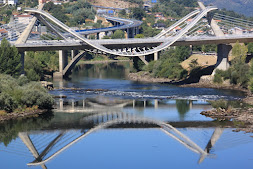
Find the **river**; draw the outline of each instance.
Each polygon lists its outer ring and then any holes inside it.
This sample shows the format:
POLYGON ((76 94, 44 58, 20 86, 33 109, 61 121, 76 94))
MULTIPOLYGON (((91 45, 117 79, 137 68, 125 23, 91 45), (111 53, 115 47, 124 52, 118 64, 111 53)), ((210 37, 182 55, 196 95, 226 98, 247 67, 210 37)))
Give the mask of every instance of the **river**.
POLYGON ((44 168, 87 168, 91 169, 126 168, 160 169, 171 168, 198 168, 202 169, 225 168, 231 169, 236 168, 251 169, 253 164, 253 133, 235 132, 236 127, 241 125, 234 121, 221 121, 208 118, 200 114, 203 110, 209 110, 214 107, 227 105, 234 106, 243 106, 239 100, 245 97, 244 93, 236 91, 201 88, 182 88, 165 84, 146 83, 134 82, 127 80, 127 76, 131 69, 131 65, 127 62, 117 63, 77 66, 69 79, 61 81, 54 81, 55 90, 49 92, 62 98, 55 99, 55 111, 36 118, 11 121, 0 124, 0 168, 7 169, 44 168), (222 99, 227 101, 218 101, 222 99))

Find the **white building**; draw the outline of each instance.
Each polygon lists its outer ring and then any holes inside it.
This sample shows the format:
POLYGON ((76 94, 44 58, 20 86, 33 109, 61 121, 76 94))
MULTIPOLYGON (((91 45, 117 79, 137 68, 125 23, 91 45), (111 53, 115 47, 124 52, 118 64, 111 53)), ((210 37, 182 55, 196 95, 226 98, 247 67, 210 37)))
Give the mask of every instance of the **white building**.
POLYGON ((18 1, 19 0, 0 0, 0 4, 4 4, 7 3, 9 5, 16 5, 18 1))
POLYGON ((18 1, 19 0, 5 0, 8 1, 8 5, 16 5, 18 1))
POLYGON ((0 4, 5 4, 6 2, 6 0, 0 0, 0 4))
POLYGON ((30 22, 33 17, 34 16, 25 13, 25 14, 18 15, 14 16, 16 24, 17 23, 29 24, 30 22))

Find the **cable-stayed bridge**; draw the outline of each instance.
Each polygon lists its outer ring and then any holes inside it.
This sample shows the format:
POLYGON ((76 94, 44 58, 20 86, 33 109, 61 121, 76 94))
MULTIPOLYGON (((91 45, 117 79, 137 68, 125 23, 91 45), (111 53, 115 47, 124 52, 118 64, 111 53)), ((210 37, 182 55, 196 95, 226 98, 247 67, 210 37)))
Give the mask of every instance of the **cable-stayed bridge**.
POLYGON ((145 64, 149 64, 144 58, 149 55, 154 55, 154 60, 158 60, 158 53, 163 50, 165 50, 172 46, 185 45, 218 44, 218 54, 216 68, 221 69, 227 69, 229 65, 228 62, 228 55, 231 49, 231 43, 239 42, 244 43, 252 42, 253 38, 253 22, 219 14, 209 14, 218 8, 212 6, 206 7, 201 3, 199 3, 201 8, 192 12, 181 19, 168 28, 164 29, 161 33, 151 38, 131 39, 134 35, 139 33, 138 28, 141 22, 107 17, 107 19, 113 22, 116 27, 81 31, 76 31, 70 28, 48 13, 42 10, 43 5, 36 9, 28 9, 24 10, 34 14, 34 20, 28 25, 17 25, 9 24, 9 32, 15 32, 13 35, 14 38, 9 38, 12 43, 14 43, 21 53, 24 58, 24 51, 51 50, 59 50, 59 71, 56 75, 60 77, 67 76, 76 63, 83 57, 86 51, 109 54, 117 56, 139 57, 145 64), (129 39, 90 40, 86 38, 87 34, 95 33, 99 38, 99 32, 108 32, 112 30, 120 29, 126 31, 129 39), (39 35, 34 36, 30 33, 35 24, 37 19, 45 25, 52 31, 51 35, 59 40, 41 40, 39 35), (70 63, 68 62, 67 50, 72 50, 72 59, 70 63))

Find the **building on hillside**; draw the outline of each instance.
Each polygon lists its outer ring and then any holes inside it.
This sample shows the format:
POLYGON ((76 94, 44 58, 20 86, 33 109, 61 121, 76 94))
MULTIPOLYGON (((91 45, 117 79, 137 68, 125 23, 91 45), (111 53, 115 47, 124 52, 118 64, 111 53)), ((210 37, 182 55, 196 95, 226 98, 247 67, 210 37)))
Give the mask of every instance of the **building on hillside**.
POLYGON ((62 2, 60 1, 53 1, 54 5, 62 5, 62 2))
POLYGON ((167 19, 173 22, 173 21, 177 21, 177 19, 171 17, 167 17, 167 19))
POLYGON ((1 29, 0 27, 0 38, 1 40, 3 36, 4 37, 8 35, 8 31, 5 29, 1 29))
POLYGON ((160 13, 155 13, 155 19, 158 20, 165 20, 163 13, 159 12, 160 13))
POLYGON ((229 32, 230 34, 241 35, 245 33, 249 33, 248 32, 246 29, 239 27, 235 27, 229 30, 229 32))
POLYGON ((25 13, 25 14, 16 15, 15 14, 14 19, 16 23, 29 24, 31 20, 33 17, 34 16, 25 13))
POLYGON ((42 4, 46 3, 46 0, 39 0, 39 4, 42 4))
POLYGON ((18 1, 19 0, 2 0, 8 3, 8 5, 16 5, 18 1))
POLYGON ((153 28, 159 29, 163 29, 167 27, 165 23, 155 23, 153 26, 153 28))

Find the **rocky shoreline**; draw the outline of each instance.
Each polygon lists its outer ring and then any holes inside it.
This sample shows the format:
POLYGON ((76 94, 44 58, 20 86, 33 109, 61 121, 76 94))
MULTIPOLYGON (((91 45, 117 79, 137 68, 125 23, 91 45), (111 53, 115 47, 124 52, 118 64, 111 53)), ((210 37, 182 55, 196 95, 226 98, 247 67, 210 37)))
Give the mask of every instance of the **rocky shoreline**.
POLYGON ((243 101, 249 104, 253 105, 253 96, 249 90, 236 85, 232 85, 228 83, 221 84, 217 84, 212 82, 212 77, 211 75, 207 76, 204 76, 200 78, 199 82, 195 83, 185 83, 185 84, 182 82, 173 80, 166 78, 155 78, 151 76, 148 72, 140 72, 136 73, 130 73, 128 76, 129 80, 141 82, 159 83, 163 83, 169 84, 176 85, 180 87, 184 87, 201 88, 211 88, 218 89, 233 90, 240 91, 244 92, 246 97, 243 101))
POLYGON ((228 110, 223 109, 221 108, 217 108, 219 109, 214 109, 207 111, 205 111, 201 112, 201 114, 211 118, 214 119, 221 121, 228 120, 230 121, 231 120, 237 124, 236 127, 237 127, 235 131, 243 131, 253 133, 253 108, 236 108, 228 110))
POLYGON ((18 112, 8 113, 4 115, 0 115, 0 123, 5 121, 18 119, 32 117, 36 117, 46 112, 47 112, 47 110, 35 109, 28 109, 30 110, 21 111, 23 112, 18 112))

